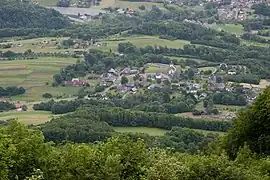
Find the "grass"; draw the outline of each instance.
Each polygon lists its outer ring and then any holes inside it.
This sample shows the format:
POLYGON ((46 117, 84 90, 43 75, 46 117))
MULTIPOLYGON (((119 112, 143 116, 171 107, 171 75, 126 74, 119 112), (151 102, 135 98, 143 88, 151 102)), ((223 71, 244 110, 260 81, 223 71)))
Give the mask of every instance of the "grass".
POLYGON ((12 100, 26 100, 24 101, 38 100, 42 99, 41 95, 46 92, 52 93, 54 96, 60 95, 76 93, 79 89, 78 87, 53 87, 51 86, 53 75, 59 72, 61 68, 74 63, 78 60, 74 58, 54 58, 50 57, 48 58, 43 58, 27 60, 0 61, 0 86, 22 86, 28 91, 24 94, 19 96, 12 97, 12 100), (45 85, 48 81, 49 85, 45 85))
MULTIPOLYGON (((35 2, 38 2, 40 6, 50 7, 55 6, 58 4, 56 3, 60 0, 35 0, 35 2)), ((71 3, 76 3, 80 0, 71 0, 71 3)))
MULTIPOLYGON (((115 2, 115 5, 114 3, 113 7, 126 8, 130 8, 135 10, 139 10, 139 7, 143 5, 145 6, 146 10, 149 10, 153 7, 151 6, 156 6, 162 8, 163 8, 163 3, 159 3, 147 2, 133 2, 126 0, 114 0, 115 2)), ((109 1, 110 1, 110 0, 106 0, 109 1)), ((113 0, 111 0, 112 2, 113 0)))
POLYGON ((118 37, 118 39, 116 38, 100 40, 102 41, 100 42, 107 43, 107 45, 106 47, 100 46, 102 47, 95 47, 93 48, 102 50, 106 51, 110 51, 108 50, 112 49, 112 51, 117 51, 118 45, 120 43, 125 43, 129 42, 133 44, 137 47, 145 47, 149 45, 150 46, 166 46, 169 48, 184 48, 182 47, 186 44, 190 44, 190 42, 189 41, 181 40, 174 40, 174 41, 163 39, 159 39, 159 37, 155 36, 131 36, 127 37, 118 37))
MULTIPOLYGON (((5 51, 10 50, 16 52, 22 53, 30 49, 34 52, 52 52, 50 53, 57 52, 62 52, 71 51, 71 49, 60 49, 56 48, 59 46, 57 44, 62 42, 64 40, 69 38, 65 37, 57 38, 46 37, 44 38, 38 38, 22 40, 14 39, 11 40, 7 43, 12 43, 13 45, 11 48, 3 49, 0 48, 0 51, 5 51), (46 40, 48 43, 49 44, 44 43, 46 40), (20 44, 23 46, 18 46, 20 44)), ((6 43, 0 43, 1 44, 8 44, 6 43)))
POLYGON ((226 25, 221 24, 217 24, 216 27, 217 28, 221 30, 223 30, 229 32, 233 34, 240 35, 244 33, 244 27, 240 24, 224 24, 226 25))
POLYGON ((0 113, 0 120, 5 120, 14 119, 12 118, 18 119, 18 121, 28 125, 32 124, 35 125, 44 123, 50 120, 52 116, 53 115, 49 112, 45 111, 30 111, 22 112, 11 111, 7 112, 4 112, 0 113))
POLYGON ((217 69, 214 67, 209 67, 211 66, 207 67, 203 67, 198 69, 201 71, 206 71, 211 70, 213 72, 217 69))
POLYGON ((114 127, 114 129, 116 132, 127 133, 145 133, 150 135, 151 136, 162 136, 168 131, 161 129, 156 128, 140 127, 114 127))
POLYGON ((168 68, 162 67, 150 66, 146 69, 146 73, 158 73, 158 72, 162 73, 163 72, 164 73, 168 71, 168 68))
POLYGON ((269 44, 265 43, 261 43, 253 41, 249 41, 247 40, 241 39, 240 43, 243 44, 250 46, 258 46, 265 47, 269 47, 269 44))

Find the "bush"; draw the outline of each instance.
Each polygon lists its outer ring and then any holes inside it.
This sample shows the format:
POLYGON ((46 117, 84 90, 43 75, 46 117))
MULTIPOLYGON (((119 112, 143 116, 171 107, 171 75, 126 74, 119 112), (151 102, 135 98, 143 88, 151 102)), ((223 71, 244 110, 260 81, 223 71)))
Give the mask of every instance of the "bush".
POLYGON ((52 98, 53 97, 52 94, 48 93, 46 93, 41 96, 44 98, 52 98))

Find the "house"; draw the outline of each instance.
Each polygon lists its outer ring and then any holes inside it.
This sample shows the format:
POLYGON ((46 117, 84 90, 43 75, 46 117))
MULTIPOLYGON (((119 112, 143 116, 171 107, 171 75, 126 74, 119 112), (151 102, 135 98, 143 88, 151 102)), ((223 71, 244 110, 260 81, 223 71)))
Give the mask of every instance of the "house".
POLYGON ((160 79, 160 81, 163 77, 161 73, 156 73, 155 77, 156 79, 160 79))
MULTIPOLYGON (((117 78, 114 74, 110 73, 103 73, 100 78, 101 78, 101 81, 109 82, 113 82, 112 83, 116 81, 117 78)), ((113 72, 113 71, 114 70, 110 71, 113 72)))
POLYGON ((116 70, 112 68, 107 72, 113 74, 117 74, 116 70))
POLYGON ((168 74, 171 75, 175 74, 176 70, 176 68, 172 62, 171 62, 169 66, 168 74))
POLYGON ((76 87, 88 86, 89 84, 87 82, 81 81, 77 78, 73 78, 71 81, 64 81, 64 85, 69 86, 78 86, 76 87))
POLYGON ((134 69, 133 70, 129 68, 124 68, 120 73, 120 75, 132 75, 140 73, 139 72, 138 70, 134 69))
POLYGON ((129 88, 134 88, 135 87, 135 83, 131 82, 127 83, 124 85, 129 88))
POLYGON ((3 98, 0 98, 0 102, 7 102, 7 99, 3 98))
POLYGON ((23 104, 15 104, 16 110, 17 111, 22 111, 23 109, 22 110, 23 104))
POLYGON ((236 71, 232 69, 228 71, 228 75, 236 75, 236 71))
POLYGON ((207 96, 207 94, 205 93, 203 93, 199 95, 199 99, 202 100, 206 98, 207 96))
POLYGON ((162 85, 158 84, 153 84, 149 86, 148 89, 149 90, 157 89, 161 89, 162 87, 162 85))

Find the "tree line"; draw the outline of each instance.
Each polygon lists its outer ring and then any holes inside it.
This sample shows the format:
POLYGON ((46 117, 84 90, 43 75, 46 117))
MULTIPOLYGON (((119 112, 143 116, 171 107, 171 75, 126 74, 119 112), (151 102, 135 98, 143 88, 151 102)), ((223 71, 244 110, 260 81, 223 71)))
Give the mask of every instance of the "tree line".
MULTIPOLYGON (((91 144, 71 143, 67 143, 56 146, 52 143, 44 141, 44 137, 39 130, 30 129, 23 125, 15 121, 11 121, 7 126, 0 126, 0 136, 6 138, 1 138, 0 143, 1 161, 0 176, 3 180, 12 179, 49 179, 56 180, 83 179, 147 179, 151 180, 158 179, 169 179, 173 180, 180 179, 190 180, 197 179, 233 179, 237 180, 246 179, 250 180, 257 179, 269 179, 268 168, 268 160, 255 156, 247 147, 239 150, 235 160, 230 160, 227 155, 223 153, 219 153, 211 148, 202 155, 182 154, 176 153, 158 148, 148 148, 142 140, 137 138, 132 138, 122 135, 113 137, 102 143, 91 144)), ((195 141, 200 141, 200 138, 195 136, 189 139, 199 139, 195 141)), ((182 139, 180 134, 179 139, 182 139)))
POLYGON ((18 95, 23 94, 27 91, 22 87, 19 87, 12 86, 8 87, 4 88, 6 87, 0 87, 0 97, 8 97, 18 95))

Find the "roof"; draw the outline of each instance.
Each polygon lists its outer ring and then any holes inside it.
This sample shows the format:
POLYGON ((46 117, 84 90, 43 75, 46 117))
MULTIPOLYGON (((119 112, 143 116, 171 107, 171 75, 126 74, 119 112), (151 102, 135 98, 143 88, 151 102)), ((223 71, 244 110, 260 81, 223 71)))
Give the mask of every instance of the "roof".
POLYGON ((112 68, 107 72, 112 73, 116 73, 115 69, 112 68))
POLYGON ((124 85, 127 87, 135 87, 135 83, 131 82, 127 83, 124 85))
POLYGON ((83 81, 65 81, 64 83, 65 85, 74 86, 84 86, 88 85, 88 83, 83 81))

